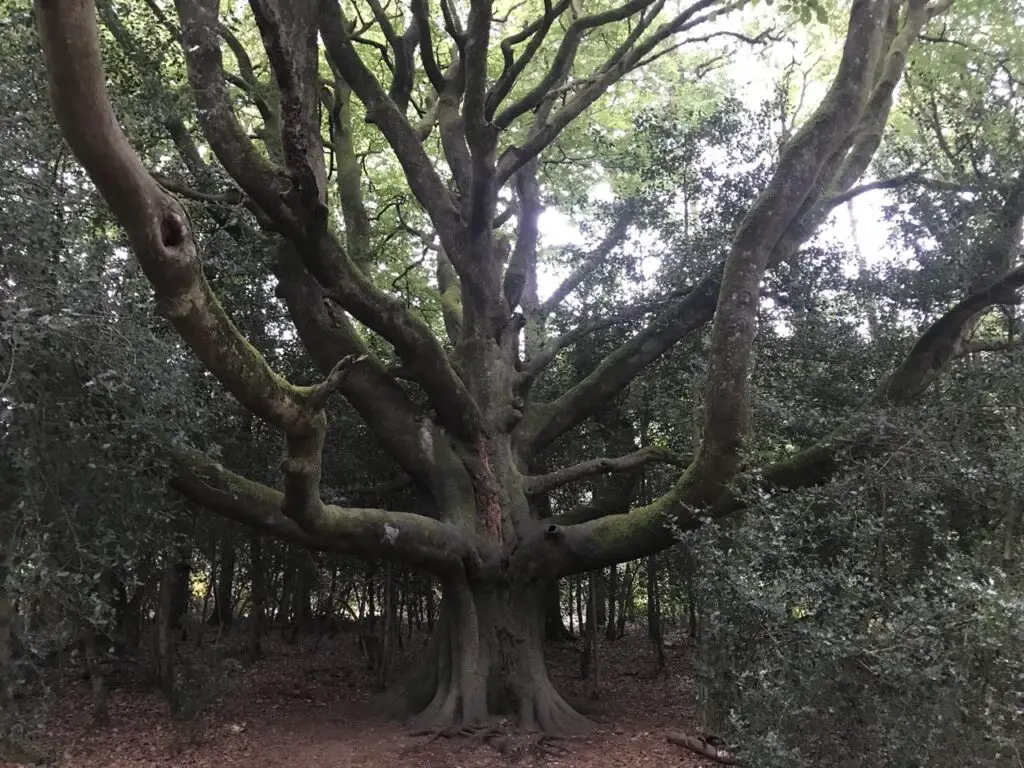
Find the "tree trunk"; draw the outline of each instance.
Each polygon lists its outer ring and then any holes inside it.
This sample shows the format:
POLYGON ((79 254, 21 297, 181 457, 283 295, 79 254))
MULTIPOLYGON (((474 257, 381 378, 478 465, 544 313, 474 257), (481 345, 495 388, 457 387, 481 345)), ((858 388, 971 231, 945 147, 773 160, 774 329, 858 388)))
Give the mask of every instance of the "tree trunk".
POLYGON ((649 556, 647 560, 647 613, 648 635, 655 649, 659 671, 664 669, 665 661, 659 587, 659 566, 657 556, 649 556))
POLYGON ((148 573, 133 590, 125 605, 121 629, 126 651, 132 654, 138 650, 141 642, 142 618, 142 607, 148 587, 148 573))
POLYGON ((220 561, 214 596, 214 608, 209 620, 210 624, 227 629, 231 624, 233 613, 233 592, 236 558, 235 533, 234 529, 226 525, 222 539, 220 561))
POLYGON ((261 537, 254 530, 250 537, 251 586, 252 592, 250 619, 250 629, 248 651, 248 661, 253 663, 262 657, 262 640, 265 618, 266 584, 261 537))
POLYGON ((537 587, 523 591, 490 583, 470 585, 464 582, 445 584, 438 625, 420 663, 412 667, 379 701, 384 712, 408 719, 413 728, 445 728, 453 726, 483 726, 505 716, 514 719, 524 730, 539 730, 551 735, 571 735, 589 731, 594 724, 573 709, 554 688, 544 664, 544 609, 543 590, 537 587))
POLYGON ((177 683, 176 664, 177 649, 182 634, 183 604, 187 605, 187 595, 189 568, 188 562, 179 556, 173 561, 166 564, 161 574, 158 601, 156 642, 157 669, 160 686, 169 704, 172 714, 177 714, 180 708, 177 683))
POLYGON ((275 613, 275 620, 280 624, 286 624, 289 619, 291 606, 293 598, 292 593, 297 577, 297 568, 293 556, 290 551, 285 558, 282 580, 277 609, 275 613))
POLYGON ((12 697, 11 674, 13 636, 14 610, 13 603, 4 590, 2 582, 0 582, 0 736, 2 738, 6 712, 12 697))
POLYGON ((633 609, 634 598, 633 593, 633 582, 635 574, 635 570, 627 565, 623 577, 622 583, 623 587, 620 592, 619 605, 619 614, 617 620, 616 633, 619 638, 624 637, 626 623, 633 609))
POLYGON ((110 720, 107 699, 107 690, 99 659, 99 654, 96 629, 90 623, 84 623, 81 628, 86 667, 89 676, 91 697, 90 706, 91 721, 94 726, 106 726, 110 720))
POLYGON ((573 634, 565 625, 562 612, 560 587, 558 579, 553 579, 544 590, 545 600, 545 638, 550 641, 559 642, 565 642, 573 639, 573 634))
POLYGON ((607 640, 613 640, 617 639, 616 615, 616 608, 618 581, 618 567, 614 565, 610 567, 607 582, 607 613, 606 636, 607 640))

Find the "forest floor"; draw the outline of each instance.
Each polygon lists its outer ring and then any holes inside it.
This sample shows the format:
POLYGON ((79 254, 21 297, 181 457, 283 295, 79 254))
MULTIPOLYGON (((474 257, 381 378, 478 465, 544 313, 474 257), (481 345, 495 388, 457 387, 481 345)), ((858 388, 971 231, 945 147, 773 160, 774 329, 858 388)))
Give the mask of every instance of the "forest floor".
MULTIPOLYGON (((90 724, 88 682, 75 682, 59 688, 41 739, 62 768, 151 768, 171 766, 186 768, 275 767, 332 768, 363 766, 386 768, 479 768, 533 764, 571 768, 674 766, 693 768, 720 765, 666 741, 666 731, 694 731, 692 651, 685 639, 668 644, 665 669, 657 675, 653 650, 642 634, 634 633, 614 642, 601 641, 598 697, 591 697, 592 682, 579 679, 579 648, 572 644, 552 644, 548 652, 549 667, 561 691, 574 702, 582 702, 599 727, 589 736, 559 742, 564 751, 554 756, 528 751, 515 759, 470 740, 429 739, 412 735, 399 724, 381 722, 368 714, 375 692, 374 678, 351 635, 340 634, 332 639, 301 638, 292 646, 273 636, 267 638, 264 660, 246 668, 236 665, 218 680, 195 724, 172 721, 163 698, 149 686, 113 677, 109 697, 110 725, 100 728, 90 724)), ((414 638, 406 643, 403 662, 420 650, 425 640, 414 638)))

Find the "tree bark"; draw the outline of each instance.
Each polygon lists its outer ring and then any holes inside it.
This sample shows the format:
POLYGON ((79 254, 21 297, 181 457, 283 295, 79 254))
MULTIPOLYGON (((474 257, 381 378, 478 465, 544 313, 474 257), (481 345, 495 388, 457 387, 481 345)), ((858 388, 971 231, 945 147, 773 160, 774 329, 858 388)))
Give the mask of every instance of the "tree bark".
POLYGON ((609 640, 614 640, 618 638, 616 623, 617 611, 618 568, 617 564, 609 567, 609 575, 607 581, 607 597, 606 638, 609 640))
POLYGON ((188 565, 179 555, 166 564, 161 573, 157 612, 156 655, 159 684, 173 714, 178 712, 181 704, 178 690, 176 670, 177 651, 181 636, 182 604, 187 603, 188 565))
POLYGON ((233 615, 233 595, 236 557, 235 530, 225 522, 223 534, 221 538, 220 559, 214 595, 214 607, 209 620, 211 624, 227 629, 231 626, 233 615))
POLYGON ((8 707, 12 698, 11 670, 13 637, 14 609, 13 602, 7 594, 2 581, 0 581, 0 741, 2 741, 3 731, 8 707))
POLYGON ((262 658, 262 638, 264 634, 266 594, 266 581, 262 543, 259 532, 253 531, 250 535, 250 549, 251 585, 252 593, 250 615, 250 626, 248 650, 248 661, 253 663, 262 658))
POLYGON ((491 582, 473 583, 445 583, 438 625, 423 655, 423 661, 409 670, 379 701, 384 712, 405 718, 413 728, 433 728, 486 726, 501 717, 515 718, 521 728, 559 735, 573 735, 589 731, 594 724, 574 710, 555 689, 545 668, 543 639, 544 621, 543 602, 537 588, 521 592, 516 588, 491 582))

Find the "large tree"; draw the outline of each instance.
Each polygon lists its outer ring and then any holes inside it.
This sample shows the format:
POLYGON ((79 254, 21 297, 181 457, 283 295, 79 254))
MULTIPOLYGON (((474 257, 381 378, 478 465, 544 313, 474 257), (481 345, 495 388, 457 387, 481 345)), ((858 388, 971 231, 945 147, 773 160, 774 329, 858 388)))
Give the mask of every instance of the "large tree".
MULTIPOLYGON (((408 13, 371 0, 353 5, 332 0, 250 0, 260 50, 233 32, 217 0, 176 0, 177 22, 156 2, 146 2, 152 20, 182 43, 195 115, 178 114, 168 92, 164 122, 197 188, 184 188, 150 172, 126 139, 107 94, 97 15, 126 51, 126 27, 108 1, 36 0, 35 8, 57 118, 70 146, 125 229, 163 315, 212 374, 246 409, 284 433, 281 490, 250 481, 186 445, 172 448, 178 488, 213 511, 306 546, 396 560, 436 574, 444 590, 443 618, 425 664, 402 682, 394 703, 425 726, 474 725, 500 713, 517 717, 521 727, 565 734, 589 725, 555 690, 544 667, 541 592, 553 579, 654 553, 673 544, 676 532, 740 507, 735 483, 786 489, 821 482, 851 453, 886 449, 867 419, 858 418, 810 447, 759 469, 743 464, 751 418, 750 371, 765 271, 794 258, 836 205, 850 199, 881 141, 910 47, 949 0, 853 0, 835 76, 820 104, 783 146, 770 181, 736 225, 722 262, 646 314, 646 325, 553 400, 530 398, 536 379, 561 351, 603 325, 599 320, 558 336, 546 333, 545 320, 601 264, 629 225, 624 217, 545 302, 537 298, 538 220, 543 203, 537 165, 568 127, 617 83, 682 43, 738 32, 745 0, 640 0, 585 8, 571 0, 533 4, 412 0, 408 13), (653 448, 531 475, 541 451, 605 409, 648 365, 707 324, 711 325, 700 445, 669 493, 625 514, 592 504, 562 518, 539 519, 531 499, 574 481, 672 458, 653 448), (175 195, 243 204, 249 217, 224 221, 224 227, 259 227, 266 233, 278 292, 323 381, 307 386, 286 381, 243 337, 210 288, 189 218, 175 195), (353 141, 355 103, 393 154, 430 230, 445 336, 375 280, 371 214, 386 204, 363 199, 367 187, 353 141), (342 395, 429 501, 419 514, 325 504, 320 492, 328 399, 342 395)), ((1007 273, 960 302, 922 337, 865 408, 896 407, 920 395, 943 366, 962 352, 981 312, 1015 298, 1024 273, 1007 273)), ((1007 269, 1024 205, 1017 187, 1006 196, 1005 263, 1007 269)), ((922 181, 910 176, 875 186, 922 181)))

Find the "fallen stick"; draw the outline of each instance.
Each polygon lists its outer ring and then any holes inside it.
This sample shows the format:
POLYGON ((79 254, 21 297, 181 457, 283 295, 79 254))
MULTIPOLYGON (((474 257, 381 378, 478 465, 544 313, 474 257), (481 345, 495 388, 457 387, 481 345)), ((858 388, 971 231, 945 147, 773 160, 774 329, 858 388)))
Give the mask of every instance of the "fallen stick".
POLYGON ((703 738, 677 733, 667 733, 666 738, 669 742, 684 747, 701 755, 727 765, 735 765, 736 761, 728 751, 715 746, 703 738))

